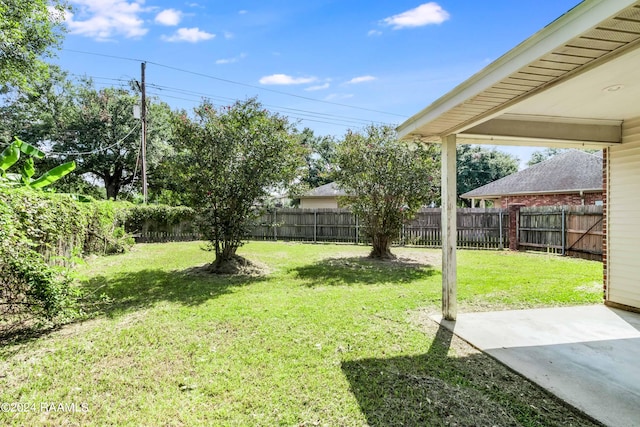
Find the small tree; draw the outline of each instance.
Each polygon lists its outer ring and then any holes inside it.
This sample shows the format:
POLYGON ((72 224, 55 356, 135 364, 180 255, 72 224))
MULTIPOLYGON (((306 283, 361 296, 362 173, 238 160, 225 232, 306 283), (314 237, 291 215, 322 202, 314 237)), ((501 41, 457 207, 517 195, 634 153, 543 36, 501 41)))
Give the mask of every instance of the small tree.
POLYGON ((422 206, 432 201, 438 187, 438 176, 437 149, 432 145, 411 145, 397 140, 395 132, 391 127, 384 126, 378 127, 371 125, 366 128, 364 133, 348 132, 342 143, 338 145, 337 161, 339 170, 336 182, 349 196, 344 199, 345 204, 350 205, 355 214, 360 218, 364 233, 371 241, 373 247, 369 257, 376 258, 395 258, 390 249, 391 243, 398 237, 403 224, 412 218, 422 206))
POLYGON ((286 186, 298 176, 304 164, 304 150, 287 119, 264 110, 256 99, 249 99, 217 111, 210 103, 205 102, 195 110, 195 120, 190 120, 185 114, 175 119, 176 145, 181 172, 177 179, 183 179, 190 203, 197 211, 200 230, 215 252, 215 260, 210 268, 214 272, 232 272, 235 265, 246 263, 235 254, 246 235, 247 228, 259 212, 262 201, 274 190, 286 186))

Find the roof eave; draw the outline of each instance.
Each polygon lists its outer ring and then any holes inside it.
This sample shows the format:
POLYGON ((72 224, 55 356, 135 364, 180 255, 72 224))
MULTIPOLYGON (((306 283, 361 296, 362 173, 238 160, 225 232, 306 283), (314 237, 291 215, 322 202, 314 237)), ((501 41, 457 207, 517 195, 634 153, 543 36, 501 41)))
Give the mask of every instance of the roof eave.
MULTIPOLYGON (((563 43, 581 34, 597 25, 604 17, 609 17, 623 8, 633 5, 636 0, 585 0, 572 9, 471 77, 418 113, 413 116, 400 125, 397 129, 398 134, 401 139, 416 138, 427 139, 433 141, 435 137, 441 137, 446 135, 415 135, 414 132, 443 114, 505 78, 544 55, 563 43)), ((461 132, 475 124, 462 122, 448 129, 447 134, 453 134, 461 132)), ((496 110, 495 115, 499 114, 496 110)))
POLYGON ((568 190, 546 191, 537 191, 515 192, 506 193, 498 194, 489 194, 473 195, 466 193, 459 196, 462 198, 468 199, 475 198, 479 198, 494 199, 509 196, 537 195, 571 194, 576 193, 576 194, 585 193, 593 193, 602 192, 604 188, 592 188, 588 189, 572 189, 568 190))

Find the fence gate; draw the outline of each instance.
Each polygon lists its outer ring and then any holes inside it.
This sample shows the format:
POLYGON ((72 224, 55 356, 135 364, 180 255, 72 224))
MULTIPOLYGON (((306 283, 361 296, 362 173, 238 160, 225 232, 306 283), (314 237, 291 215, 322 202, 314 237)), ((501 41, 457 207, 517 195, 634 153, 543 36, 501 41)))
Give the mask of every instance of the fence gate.
POLYGON ((519 248, 545 251, 594 260, 602 260, 603 218, 603 211, 602 206, 559 206, 522 208, 519 213, 517 236, 519 248))

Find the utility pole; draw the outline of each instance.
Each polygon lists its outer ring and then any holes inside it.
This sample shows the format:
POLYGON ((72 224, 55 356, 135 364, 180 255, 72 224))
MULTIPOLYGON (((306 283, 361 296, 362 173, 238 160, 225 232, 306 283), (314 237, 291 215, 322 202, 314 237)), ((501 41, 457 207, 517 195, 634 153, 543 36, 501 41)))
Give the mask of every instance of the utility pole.
POLYGON ((146 93, 145 76, 146 63, 142 62, 141 65, 141 116, 141 152, 142 164, 141 168, 142 180, 143 202, 145 205, 147 202, 147 170, 146 157, 147 123, 146 93))

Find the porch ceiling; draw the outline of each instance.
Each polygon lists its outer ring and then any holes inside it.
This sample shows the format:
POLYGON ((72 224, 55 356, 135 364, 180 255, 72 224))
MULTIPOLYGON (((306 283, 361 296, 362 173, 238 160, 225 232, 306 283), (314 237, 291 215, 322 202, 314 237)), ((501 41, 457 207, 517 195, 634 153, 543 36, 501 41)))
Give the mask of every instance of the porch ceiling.
POLYGON ((586 0, 560 18, 437 101, 398 127, 399 135, 404 139, 440 142, 442 136, 457 134, 459 143, 487 143, 496 144, 600 147, 620 143, 621 123, 628 118, 640 116, 640 80, 637 76, 640 69, 640 1, 620 0, 586 0))

